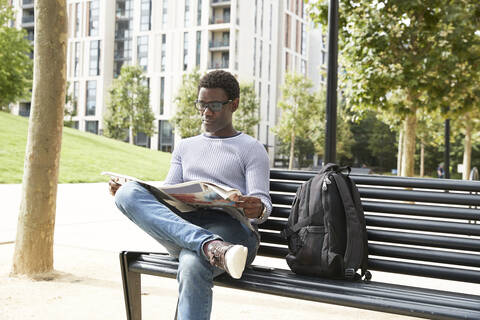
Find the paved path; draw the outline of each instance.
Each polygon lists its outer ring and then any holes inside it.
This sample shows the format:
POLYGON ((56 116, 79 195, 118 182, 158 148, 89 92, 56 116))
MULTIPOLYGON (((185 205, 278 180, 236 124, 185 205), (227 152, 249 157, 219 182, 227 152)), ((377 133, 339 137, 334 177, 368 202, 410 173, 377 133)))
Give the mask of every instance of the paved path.
MULTIPOLYGON (((33 281, 8 277, 14 246, 21 185, 0 185, 0 197, 2 222, 0 226, 0 320, 45 319, 125 319, 122 287, 117 253, 122 250, 164 251, 162 247, 136 227, 116 209, 112 197, 108 194, 106 182, 91 184, 59 184, 58 194, 55 239, 55 268, 60 274, 54 281, 33 281)), ((212 319, 303 319, 408 319, 405 317, 297 300, 224 288, 215 287, 212 319)), ((175 310, 177 286, 175 280, 144 276, 144 285, 142 289, 144 319, 172 319, 175 310)), ((446 281, 442 282, 435 282, 428 279, 394 276, 373 272, 374 280, 380 281, 391 280, 405 284, 415 284, 422 283, 429 287, 456 289, 466 292, 480 292, 480 285, 458 284, 446 281)), ((286 267, 286 263, 279 261, 278 266, 286 267)), ((262 257, 255 262, 261 264, 262 257)))

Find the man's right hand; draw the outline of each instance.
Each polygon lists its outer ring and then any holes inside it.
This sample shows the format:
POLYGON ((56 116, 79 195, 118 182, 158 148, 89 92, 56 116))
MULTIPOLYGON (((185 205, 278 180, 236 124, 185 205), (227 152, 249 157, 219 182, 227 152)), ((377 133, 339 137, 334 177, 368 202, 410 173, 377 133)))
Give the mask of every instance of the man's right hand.
POLYGON ((116 196, 115 195, 117 191, 121 186, 122 185, 117 182, 119 180, 116 178, 111 178, 109 182, 109 191, 112 196, 116 196))

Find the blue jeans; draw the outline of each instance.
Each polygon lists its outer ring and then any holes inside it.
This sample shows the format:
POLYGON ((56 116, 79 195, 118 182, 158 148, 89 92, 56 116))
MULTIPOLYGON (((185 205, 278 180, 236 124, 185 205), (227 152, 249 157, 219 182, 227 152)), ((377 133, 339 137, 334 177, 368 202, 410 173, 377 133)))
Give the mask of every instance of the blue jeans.
POLYGON ((219 239, 236 244, 240 244, 248 248, 247 264, 253 263, 258 247, 258 242, 256 234, 227 214, 219 211, 206 210, 177 214, 173 212, 160 202, 147 190, 136 182, 128 182, 117 190, 115 197, 115 202, 118 208, 132 221, 166 248, 168 252, 179 260, 177 279, 179 286, 178 319, 209 319, 212 305, 212 296, 213 278, 225 271, 212 266, 203 252, 203 245, 208 241, 219 239))

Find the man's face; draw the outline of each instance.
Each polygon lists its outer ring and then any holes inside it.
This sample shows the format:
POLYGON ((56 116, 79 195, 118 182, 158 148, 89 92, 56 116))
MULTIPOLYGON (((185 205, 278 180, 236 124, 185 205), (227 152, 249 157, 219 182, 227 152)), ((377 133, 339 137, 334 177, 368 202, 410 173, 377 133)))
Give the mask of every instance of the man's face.
MULTIPOLYGON (((235 133, 235 132, 232 126, 232 115, 238 105, 238 99, 233 100, 235 101, 223 104, 223 108, 219 111, 215 112, 207 108, 201 113, 202 119, 202 129, 208 134, 214 136, 230 136, 235 133)), ((198 95, 198 101, 202 103, 221 102, 223 103, 229 100, 224 90, 220 88, 200 88, 198 95)))

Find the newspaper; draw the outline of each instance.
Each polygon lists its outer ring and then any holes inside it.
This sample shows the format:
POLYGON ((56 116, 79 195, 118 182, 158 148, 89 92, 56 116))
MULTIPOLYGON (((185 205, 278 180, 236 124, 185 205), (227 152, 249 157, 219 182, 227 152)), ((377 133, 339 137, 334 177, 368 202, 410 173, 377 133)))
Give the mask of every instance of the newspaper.
POLYGON ((191 181, 173 185, 156 186, 151 183, 129 176, 112 172, 102 172, 101 175, 107 175, 115 179, 119 184, 123 184, 129 181, 135 181, 139 183, 152 193, 156 197, 158 201, 167 205, 171 208, 179 212, 189 212, 197 210, 200 208, 209 208, 223 211, 227 213, 244 224, 250 229, 255 232, 255 230, 241 208, 236 207, 236 202, 229 199, 229 197, 236 194, 241 195, 239 190, 209 182, 199 181, 191 181))

